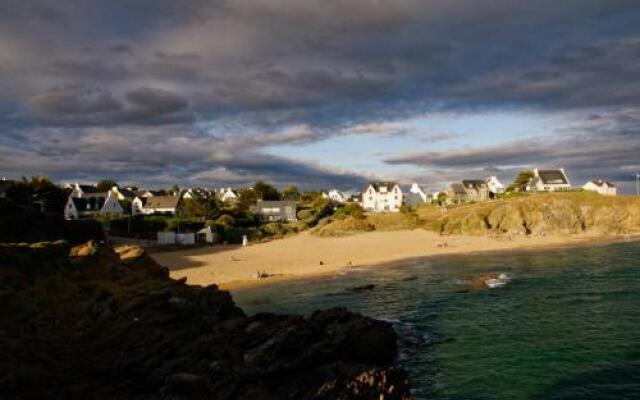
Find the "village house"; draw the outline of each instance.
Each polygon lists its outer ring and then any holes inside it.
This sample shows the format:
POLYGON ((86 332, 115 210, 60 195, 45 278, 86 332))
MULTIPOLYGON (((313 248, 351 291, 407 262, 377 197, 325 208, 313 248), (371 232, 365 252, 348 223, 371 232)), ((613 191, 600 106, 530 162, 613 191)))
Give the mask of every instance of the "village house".
POLYGON ((559 169, 546 170, 534 169, 533 172, 533 177, 527 186, 527 191, 551 192, 556 191, 568 191, 572 189, 570 182, 563 168, 559 169))
POLYGON ((452 183, 449 188, 446 192, 446 200, 447 204, 452 205, 460 204, 468 201, 468 197, 467 192, 464 187, 461 183, 452 183))
POLYGON ((132 214, 135 215, 143 214, 147 215, 152 214, 166 214, 175 215, 181 198, 178 196, 166 196, 136 197, 132 202, 132 214))
POLYGON ((365 210, 371 212, 398 212, 403 202, 403 193, 400 187, 396 183, 390 182, 375 182, 370 184, 363 194, 363 198, 362 205, 365 210))
POLYGON ((411 206, 415 206, 427 203, 428 196, 419 186, 417 183, 413 183, 409 190, 403 194, 403 199, 404 205, 411 207, 411 206))
POLYGON ((127 200, 132 201, 136 196, 136 195, 132 190, 125 188, 120 188, 117 186, 113 186, 111 190, 114 194, 118 200, 127 200))
POLYGON ((336 189, 332 189, 327 193, 323 192, 322 195, 323 198, 327 198, 335 202, 340 203, 345 203, 349 200, 350 196, 350 194, 343 192, 339 191, 336 189))
POLYGON ((489 200, 490 196, 489 188, 487 184, 484 180, 463 180, 462 185, 467 194, 467 201, 485 201, 489 200))
POLYGON ((587 182, 583 187, 584 190, 596 192, 602 195, 617 196, 617 190, 616 185, 610 182, 601 179, 597 179, 587 182))
POLYGON ((268 201, 258 200, 256 205, 251 207, 251 213, 252 211, 261 222, 285 222, 297 220, 297 209, 296 202, 292 201, 268 201))
POLYGON ((81 198, 85 195, 94 195, 99 193, 98 187, 91 185, 87 185, 76 183, 74 185, 68 185, 65 187, 69 188, 69 186, 72 190, 70 195, 77 198, 81 198))
POLYGON ((69 197, 65 207, 64 213, 65 219, 77 219, 85 217, 89 217, 96 214, 111 217, 120 217, 125 213, 115 194, 111 191, 104 193, 84 193, 79 196, 75 190, 69 197))
POLYGON ((235 189, 229 188, 223 189, 225 188, 219 190, 219 197, 221 201, 228 204, 232 204, 238 201, 239 194, 237 190, 235 189))
POLYGON ((496 176, 491 176, 487 178, 486 178, 485 182, 488 188, 489 192, 489 197, 495 199, 496 195, 504 193, 505 189, 504 185, 500 182, 496 176))

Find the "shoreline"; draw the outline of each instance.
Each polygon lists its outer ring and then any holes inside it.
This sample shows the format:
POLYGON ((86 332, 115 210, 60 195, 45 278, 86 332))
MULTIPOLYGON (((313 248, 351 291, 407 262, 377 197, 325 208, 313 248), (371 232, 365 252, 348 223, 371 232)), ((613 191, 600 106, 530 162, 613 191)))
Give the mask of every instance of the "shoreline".
POLYGON ((321 238, 313 236, 306 232, 296 236, 248 246, 244 248, 239 246, 219 246, 173 252, 154 253, 150 255, 161 265, 169 267, 171 277, 175 279, 186 278, 189 285, 206 285, 214 283, 224 290, 234 290, 272 284, 285 281, 335 275, 349 270, 348 263, 353 261, 351 268, 379 268, 417 263, 433 257, 478 254, 482 253, 534 251, 544 249, 557 249, 640 241, 640 234, 626 236, 606 235, 591 233, 537 237, 515 237, 510 240, 502 237, 442 236, 421 229, 396 231, 377 231, 336 238, 321 238), (265 279, 252 278, 258 269, 274 275, 265 279), (447 247, 438 247, 439 242, 447 242, 447 247))

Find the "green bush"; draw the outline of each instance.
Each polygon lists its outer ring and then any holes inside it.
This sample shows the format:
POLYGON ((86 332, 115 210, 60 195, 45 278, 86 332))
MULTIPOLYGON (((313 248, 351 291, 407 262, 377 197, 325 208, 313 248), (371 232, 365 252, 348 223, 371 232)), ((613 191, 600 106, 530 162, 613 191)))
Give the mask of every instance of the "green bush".
POLYGON ((344 206, 340 208, 334 213, 334 217, 338 219, 343 219, 349 216, 358 219, 365 219, 364 210, 360 205, 353 203, 344 206))
POLYGON ((274 222, 263 225, 260 229, 261 229, 262 233, 263 231, 265 235, 270 236, 281 236, 285 233, 285 229, 281 224, 274 222))
POLYGON ((234 217, 228 214, 224 214, 217 218, 216 223, 216 224, 226 226, 234 226, 236 222, 234 217))
POLYGON ((306 220, 312 218, 314 213, 312 210, 308 209, 302 209, 304 210, 300 210, 297 214, 297 218, 300 220, 306 220))

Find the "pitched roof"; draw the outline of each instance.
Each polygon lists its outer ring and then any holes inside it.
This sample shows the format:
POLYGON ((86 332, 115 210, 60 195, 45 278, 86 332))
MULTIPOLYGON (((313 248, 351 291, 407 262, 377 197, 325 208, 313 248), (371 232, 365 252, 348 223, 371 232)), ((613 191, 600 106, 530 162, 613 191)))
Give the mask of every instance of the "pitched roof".
POLYGON ((97 187, 92 185, 78 185, 83 193, 97 193, 99 192, 97 187))
POLYGON ((568 184, 568 180, 562 170, 539 170, 538 175, 544 184, 568 184))
POLYGON ((606 184, 610 187, 616 187, 614 186, 616 185, 611 182, 605 180, 599 179, 595 179, 597 180, 593 180, 589 182, 592 183, 597 186, 601 187, 605 184, 606 184))
POLYGON ((459 183, 453 183, 452 185, 451 183, 451 188, 455 194, 462 194, 462 195, 466 194, 466 192, 463 185, 459 183))
POLYGON ((381 187, 387 187, 388 190, 391 190, 398 184, 394 182, 370 182, 370 185, 373 186, 374 190, 377 192, 379 192, 381 187))
POLYGON ((403 201, 404 201, 406 205, 412 206, 414 205, 425 204, 425 202, 420 194, 411 192, 410 192, 403 195, 403 201))
POLYGON ((180 196, 154 196, 152 197, 148 197, 144 206, 146 208, 176 208, 180 200, 180 196))
POLYGON ((467 188, 477 188, 486 187, 487 185, 485 181, 483 180, 462 180, 462 185, 467 188))
POLYGON ((72 201, 74 205, 79 212, 87 212, 85 211, 93 212, 97 212, 101 210, 104 204, 106 199, 106 195, 102 196, 98 195, 91 195, 93 196, 72 197, 72 201))
POLYGON ((132 191, 128 189, 124 188, 118 188, 119 193, 123 195, 126 198, 132 198, 136 197, 136 194, 132 191))

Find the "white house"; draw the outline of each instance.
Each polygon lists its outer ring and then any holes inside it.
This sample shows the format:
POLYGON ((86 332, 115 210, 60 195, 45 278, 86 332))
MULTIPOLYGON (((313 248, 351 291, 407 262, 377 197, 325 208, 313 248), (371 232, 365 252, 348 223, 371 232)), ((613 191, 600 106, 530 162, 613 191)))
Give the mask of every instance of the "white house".
POLYGON ((396 183, 390 182, 375 182, 370 184, 362 195, 362 206, 366 211, 375 212, 398 212, 403 202, 403 193, 400 187, 396 183))
POLYGON ((403 201, 405 205, 410 206, 414 206, 427 203, 428 196, 417 183, 413 183, 408 192, 403 195, 403 201))
POLYGON ((485 179, 485 181, 488 187, 490 194, 491 197, 495 197, 496 194, 499 194, 504 193, 505 189, 504 185, 500 182, 496 176, 491 176, 485 179))
POLYGON ((220 189, 220 193, 219 195, 221 200, 225 203, 233 203, 237 201, 238 199, 238 195, 237 191, 231 188, 228 188, 224 189, 220 189))
POLYGON ((534 175, 527 187, 527 191, 539 191, 543 192, 564 191, 572 190, 571 184, 563 168, 559 169, 547 170, 534 169, 533 172, 534 175))
POLYGON ((132 203, 132 214, 170 214, 175 215, 180 201, 180 196, 155 196, 144 198, 137 197, 132 203))
POLYGON ((256 216, 259 220, 264 222, 271 221, 281 222, 292 221, 296 221, 297 219, 296 213, 297 209, 296 201, 268 201, 258 200, 256 205, 249 208, 256 216))
POLYGON ((345 193, 341 192, 336 189, 332 189, 327 193, 322 192, 322 197, 324 198, 328 198, 333 201, 339 203, 343 203, 347 202, 350 196, 345 193))
POLYGON ((603 195, 617 196, 617 190, 616 185, 610 182, 601 179, 597 179, 587 182, 584 186, 583 184, 583 189, 590 191, 596 192, 603 195))
POLYGON ((129 189, 124 188, 120 188, 117 186, 113 186, 111 190, 114 194, 118 200, 133 200, 136 196, 134 192, 129 189))
POLYGON ((96 186, 90 185, 85 185, 77 183, 76 182, 73 186, 72 184, 72 189, 71 196, 78 198, 80 198, 84 195, 94 194, 98 194, 99 192, 96 186))
POLYGON ((104 193, 98 193, 84 194, 78 197, 76 193, 71 193, 65 206, 64 215, 66 219, 76 219, 96 214, 115 217, 121 217, 124 211, 115 194, 111 191, 104 193))

